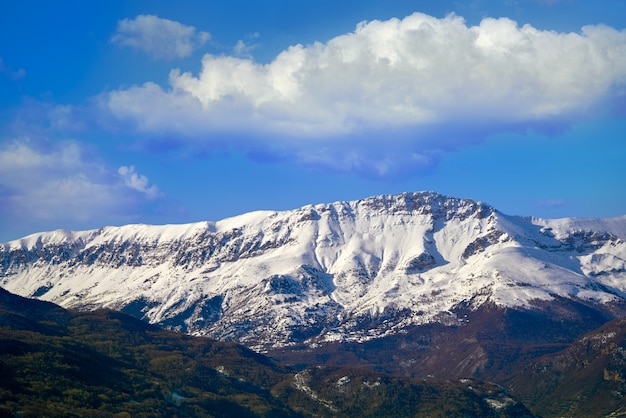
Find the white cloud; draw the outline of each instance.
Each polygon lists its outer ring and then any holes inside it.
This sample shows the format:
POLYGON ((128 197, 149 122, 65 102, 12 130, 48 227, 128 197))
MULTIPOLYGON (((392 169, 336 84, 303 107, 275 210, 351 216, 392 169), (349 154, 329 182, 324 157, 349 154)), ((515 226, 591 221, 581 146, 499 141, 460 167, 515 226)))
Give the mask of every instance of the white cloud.
POLYGON ((130 188, 138 191, 146 195, 150 199, 156 198, 159 194, 158 188, 154 185, 150 185, 147 177, 143 175, 136 173, 134 166, 121 166, 118 170, 118 172, 123 179, 126 186, 130 188))
MULTIPOLYGON (((253 59, 251 52, 261 45, 257 43, 250 44, 241 39, 239 39, 233 48, 234 55, 237 57, 244 58, 253 59)), ((260 32, 255 32, 246 36, 246 38, 254 40, 260 38, 260 32)))
POLYGON ((151 15, 140 15, 133 19, 125 19, 118 22, 117 30, 111 39, 112 42, 142 50, 155 58, 170 60, 176 58, 182 58, 189 57, 195 49, 205 44, 212 37, 206 32, 196 32, 196 27, 184 25, 178 22, 151 15))
POLYGON ((290 46, 267 65, 258 63, 251 58, 205 55, 199 75, 173 70, 170 74, 170 87, 166 89, 152 83, 108 93, 104 103, 118 118, 133 122, 138 130, 153 135, 176 135, 197 145, 209 146, 218 138, 228 136, 233 145, 268 150, 296 157, 304 162, 384 175, 395 171, 430 165, 442 151, 464 145, 502 129, 538 129, 554 123, 566 123, 592 110, 626 85, 626 32, 603 26, 586 26, 578 33, 561 33, 539 30, 529 25, 520 26, 510 19, 485 19, 477 26, 468 27, 462 18, 452 15, 442 19, 416 13, 405 18, 360 23, 353 32, 336 37, 325 43, 290 46))
POLYGON ((233 48, 233 51, 236 56, 241 57, 252 58, 251 52, 256 48, 259 46, 257 44, 249 45, 247 44, 242 40, 240 38, 233 48))
POLYGON ((90 221, 127 222, 135 215, 138 207, 148 199, 157 198, 158 191, 155 186, 149 186, 146 177, 136 173, 133 167, 126 169, 125 173, 118 173, 108 168, 92 156, 85 148, 75 141, 67 141, 60 143, 22 139, 0 144, 0 219, 18 220, 33 225, 43 221, 57 221, 61 223, 86 222, 90 221))

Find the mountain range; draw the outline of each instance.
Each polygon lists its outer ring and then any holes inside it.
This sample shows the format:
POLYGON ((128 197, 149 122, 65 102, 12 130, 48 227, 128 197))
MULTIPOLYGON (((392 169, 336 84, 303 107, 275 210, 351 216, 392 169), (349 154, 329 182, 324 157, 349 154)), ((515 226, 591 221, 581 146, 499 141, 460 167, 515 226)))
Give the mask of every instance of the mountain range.
POLYGON ((557 301, 589 306, 607 317, 620 316, 626 296, 626 216, 612 219, 544 219, 506 215, 484 203, 426 192, 378 196, 357 201, 312 205, 285 212, 258 211, 220 221, 166 226, 130 225, 77 232, 64 230, 35 234, 0 246, 0 286, 16 294, 50 301, 67 308, 83 309, 108 308, 124 311, 149 322, 194 335, 203 335, 226 341, 237 341, 260 352, 303 344, 311 348, 334 342, 361 342, 402 333, 414 326, 437 323, 448 325, 462 324, 466 319, 456 313, 461 307, 474 310, 486 305, 524 311, 541 310, 557 301))
POLYGON ((626 313, 626 216, 609 219, 545 219, 505 215, 485 203, 427 192, 377 196, 357 201, 312 205, 289 211, 259 211, 220 221, 168 226, 130 225, 85 231, 61 230, 36 234, 0 245, 0 286, 18 295, 45 300, 82 312, 108 308, 183 333, 242 344, 282 362, 284 367, 302 371, 289 387, 293 388, 301 380, 323 382, 348 369, 405 379, 489 381, 496 383, 541 416, 610 416, 626 409, 622 394, 626 392, 626 338, 622 330, 626 313))

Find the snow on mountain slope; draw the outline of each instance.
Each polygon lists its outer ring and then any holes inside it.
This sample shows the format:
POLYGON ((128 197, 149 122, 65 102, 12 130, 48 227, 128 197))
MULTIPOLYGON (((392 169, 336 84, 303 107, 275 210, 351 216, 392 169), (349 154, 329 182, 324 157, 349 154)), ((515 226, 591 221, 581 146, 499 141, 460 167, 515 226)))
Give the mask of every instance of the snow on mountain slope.
POLYGON ((483 203, 423 192, 373 197, 357 201, 315 205, 285 212, 259 211, 220 221, 168 226, 131 225, 79 232, 63 231, 36 234, 0 246, 0 284, 11 292, 52 301, 66 307, 85 309, 104 307, 124 310, 151 321, 194 334, 208 335, 225 340, 236 340, 258 348, 295 342, 368 339, 399 331, 408 325, 451 319, 450 310, 462 302, 477 306, 487 301, 510 307, 532 307, 537 300, 549 301, 558 295, 598 303, 609 303, 626 299, 626 217, 607 219, 571 219, 551 220, 508 216, 483 203))

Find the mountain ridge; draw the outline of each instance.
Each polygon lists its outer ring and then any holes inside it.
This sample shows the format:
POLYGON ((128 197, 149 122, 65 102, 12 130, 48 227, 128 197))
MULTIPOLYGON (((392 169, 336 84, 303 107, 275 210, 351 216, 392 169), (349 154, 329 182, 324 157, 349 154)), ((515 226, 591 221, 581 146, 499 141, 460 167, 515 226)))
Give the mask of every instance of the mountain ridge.
POLYGON ((17 294, 49 300, 66 307, 85 309, 103 307, 124 310, 148 321, 193 334, 240 342, 259 350, 305 342, 311 346, 336 341, 362 341, 402 332, 406 327, 434 322, 457 324, 463 321, 452 312, 460 303, 476 308, 487 302, 520 309, 531 309, 558 296, 606 306, 626 300, 626 216, 607 219, 568 218, 555 220, 505 215, 486 203, 444 196, 431 191, 377 196, 354 201, 304 206, 290 211, 257 211, 220 221, 164 226, 131 225, 84 231, 58 231, 36 234, 0 246, 0 285, 17 294))

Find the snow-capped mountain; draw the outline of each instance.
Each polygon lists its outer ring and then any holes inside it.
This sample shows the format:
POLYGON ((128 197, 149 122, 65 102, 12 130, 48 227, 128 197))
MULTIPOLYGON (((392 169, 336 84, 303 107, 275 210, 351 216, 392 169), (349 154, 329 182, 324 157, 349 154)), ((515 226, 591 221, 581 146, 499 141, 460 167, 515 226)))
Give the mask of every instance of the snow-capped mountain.
POLYGON ((451 312, 460 304, 476 308, 487 302, 505 307, 528 308, 561 296, 603 306, 626 301, 626 216, 609 219, 564 219, 552 220, 504 215, 487 204, 425 192, 372 197, 358 201, 311 205, 287 212, 259 211, 219 221, 167 226, 130 225, 77 232, 63 230, 36 234, 0 246, 0 285, 13 293, 51 301, 65 307, 84 309, 105 307, 123 310, 150 321, 198 335, 208 335, 221 340, 235 340, 259 349, 305 341, 309 344, 340 340, 364 340, 400 332, 408 326, 436 321, 446 323, 462 321, 451 312))

